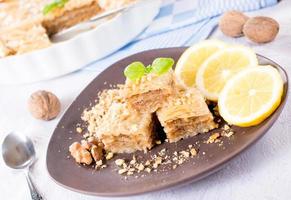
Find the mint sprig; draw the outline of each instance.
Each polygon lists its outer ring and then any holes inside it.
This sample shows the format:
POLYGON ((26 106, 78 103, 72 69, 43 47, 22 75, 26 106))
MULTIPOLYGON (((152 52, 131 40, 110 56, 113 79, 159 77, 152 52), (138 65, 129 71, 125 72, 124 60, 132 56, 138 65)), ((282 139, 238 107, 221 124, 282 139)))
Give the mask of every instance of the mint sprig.
POLYGON ((46 5, 45 6, 43 9, 43 14, 45 15, 54 10, 57 8, 61 8, 65 6, 65 4, 70 0, 54 0, 54 1, 46 5))
POLYGON ((149 74, 152 70, 152 66, 150 65, 148 65, 145 69, 146 74, 149 74))
POLYGON ((126 67, 124 71, 124 75, 129 79, 133 81, 139 80, 146 72, 146 69, 143 63, 139 62, 134 62, 132 63, 126 67))
POLYGON ((153 61, 152 66, 152 68, 153 72, 157 74, 157 75, 161 75, 169 71, 169 69, 171 69, 174 64, 174 60, 171 58, 157 58, 153 61))
POLYGON ((139 80, 143 76, 152 72, 158 75, 161 75, 167 72, 172 68, 174 64, 174 60, 171 58, 156 58, 150 66, 149 64, 146 68, 145 65, 143 63, 139 62, 134 62, 127 66, 124 71, 124 75, 129 79, 133 81, 135 81, 139 80))

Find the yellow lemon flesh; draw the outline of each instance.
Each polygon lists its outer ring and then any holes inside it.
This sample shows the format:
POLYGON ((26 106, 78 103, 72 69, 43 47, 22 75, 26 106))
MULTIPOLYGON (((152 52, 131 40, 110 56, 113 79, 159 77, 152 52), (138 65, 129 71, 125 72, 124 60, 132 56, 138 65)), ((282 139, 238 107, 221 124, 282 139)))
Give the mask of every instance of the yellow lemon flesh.
POLYGON ((234 75, 240 71, 247 68, 251 67, 255 67, 259 64, 255 53, 250 49, 246 47, 240 46, 233 46, 218 51, 208 58, 202 65, 198 70, 196 78, 196 84, 198 88, 204 95, 208 99, 213 101, 217 101, 218 97, 226 82, 234 75))
POLYGON ((225 48, 226 45, 222 42, 217 40, 205 40, 201 42, 190 47, 182 54, 177 63, 175 70, 176 77, 180 84, 181 84, 185 87, 191 87, 195 85, 196 74, 199 67, 203 64, 206 59, 214 53, 221 49, 225 48))
POLYGON ((229 123, 239 126, 245 127, 257 125, 263 121, 272 114, 275 110, 280 104, 283 92, 283 81, 278 71, 274 67, 270 66, 259 66, 254 68, 250 68, 243 70, 231 78, 226 84, 221 92, 219 96, 218 105, 220 115, 229 123))

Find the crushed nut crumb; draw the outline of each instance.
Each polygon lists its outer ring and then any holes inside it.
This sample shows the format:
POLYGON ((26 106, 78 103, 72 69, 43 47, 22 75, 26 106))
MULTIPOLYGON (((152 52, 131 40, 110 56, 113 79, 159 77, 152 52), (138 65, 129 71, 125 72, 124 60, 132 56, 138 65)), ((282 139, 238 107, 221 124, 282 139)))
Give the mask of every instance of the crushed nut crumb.
POLYGON ((125 168, 121 169, 119 169, 118 172, 118 174, 123 174, 127 172, 127 169, 125 168))
POLYGON ((223 128, 223 130, 225 130, 226 131, 230 129, 230 125, 229 127, 226 123, 223 128))
POLYGON ((127 174, 128 176, 133 175, 133 172, 132 171, 128 171, 127 174))
POLYGON ((122 166, 125 162, 125 160, 123 159, 117 159, 115 162, 116 165, 118 166, 122 166))
POLYGON ((148 159, 145 163, 145 166, 149 166, 150 165, 150 161, 148 159))
POLYGON ((100 161, 97 161, 95 167, 96 169, 102 166, 103 165, 103 161, 102 160, 98 160, 100 161))
POLYGON ((76 130, 76 132, 81 133, 83 132, 81 131, 83 131, 81 127, 77 127, 76 130))
POLYGON ((195 148, 191 148, 193 149, 190 149, 191 156, 196 156, 197 154, 197 150, 195 148))
POLYGON ((215 133, 211 135, 206 142, 208 144, 213 143, 220 137, 220 133, 215 133))
POLYGON ((143 171, 145 167, 144 166, 142 163, 140 163, 137 168, 139 171, 143 171))
POLYGON ((107 153, 106 158, 106 160, 109 160, 113 158, 114 154, 112 152, 108 152, 110 153, 107 153))
POLYGON ((158 140, 154 142, 158 145, 162 143, 160 142, 162 141, 158 140))
POLYGON ((136 159, 135 161, 134 159, 130 161, 130 164, 133 165, 136 163, 136 159))
POLYGON ((147 167, 146 169, 145 167, 145 171, 149 173, 151 172, 151 169, 147 167))
POLYGON ((107 167, 107 165, 102 165, 101 168, 102 169, 107 167))
POLYGON ((186 151, 181 151, 180 154, 181 154, 185 157, 188 158, 190 155, 190 153, 186 151))

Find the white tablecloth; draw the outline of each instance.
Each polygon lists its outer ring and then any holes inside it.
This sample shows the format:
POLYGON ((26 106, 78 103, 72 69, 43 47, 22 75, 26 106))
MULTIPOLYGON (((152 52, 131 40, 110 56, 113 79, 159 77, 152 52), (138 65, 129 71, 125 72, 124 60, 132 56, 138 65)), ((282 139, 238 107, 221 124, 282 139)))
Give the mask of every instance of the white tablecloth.
MULTIPOLYGON (((231 199, 266 199, 270 200, 277 199, 283 200, 291 199, 291 103, 288 102, 281 116, 270 131, 255 145, 236 158, 226 167, 220 171, 200 181, 181 188, 164 191, 133 197, 131 199, 140 199, 144 200, 151 199, 167 200, 176 199, 197 199, 201 200, 216 199, 220 200, 231 199)), ((0 87, 0 142, 1 144, 6 134, 12 130, 20 131, 30 136, 34 141, 37 153, 37 160, 32 169, 32 178, 40 192, 47 200, 66 199, 70 200, 93 199, 105 199, 107 198, 90 197, 67 190, 59 186, 50 179, 46 170, 45 160, 46 150, 50 137, 61 116, 54 120, 49 122, 43 122, 33 119, 29 114, 27 110, 27 100, 30 94, 36 90, 41 89, 49 90, 55 93, 60 99, 62 103, 62 114, 74 99, 91 80, 103 70, 105 66, 100 66, 100 70, 96 71, 90 71, 86 70, 78 72, 56 79, 40 83, 18 86, 10 86, 0 87)), ((281 27, 279 35, 274 42, 263 45, 257 45, 247 42, 245 38, 231 39, 224 36, 217 29, 212 37, 224 40, 230 42, 236 42, 251 46, 259 53, 268 57, 283 66, 291 77, 291 0, 283 0, 277 6, 251 13, 249 15, 256 15, 260 14, 273 17, 279 21, 281 27)), ((11 200, 30 199, 28 189, 24 177, 21 173, 11 170, 5 166, 1 157, 0 162, 0 200, 11 200)))

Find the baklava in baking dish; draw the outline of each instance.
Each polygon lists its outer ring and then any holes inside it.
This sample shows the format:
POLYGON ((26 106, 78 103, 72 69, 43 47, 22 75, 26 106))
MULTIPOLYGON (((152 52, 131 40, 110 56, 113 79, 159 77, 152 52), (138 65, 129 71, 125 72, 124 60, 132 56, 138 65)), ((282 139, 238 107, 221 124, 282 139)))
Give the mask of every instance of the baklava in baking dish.
POLYGON ((54 0, 4 0, 0 2, 0 58, 2 57, 25 53, 33 50, 48 47, 51 43, 48 37, 63 30, 90 19, 94 16, 111 9, 117 8, 133 2, 133 0, 54 0))

